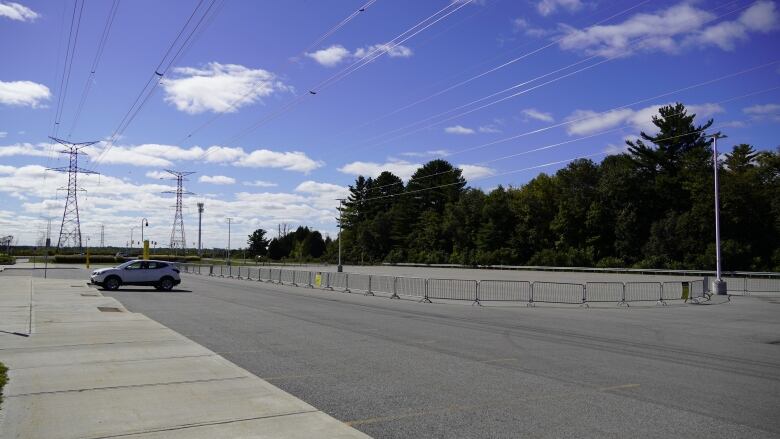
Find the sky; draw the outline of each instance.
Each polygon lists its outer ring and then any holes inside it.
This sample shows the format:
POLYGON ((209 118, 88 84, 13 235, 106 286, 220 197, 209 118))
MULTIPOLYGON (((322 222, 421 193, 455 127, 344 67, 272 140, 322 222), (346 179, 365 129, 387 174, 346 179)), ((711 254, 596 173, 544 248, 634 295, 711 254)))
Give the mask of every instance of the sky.
POLYGON ((725 133, 720 149, 747 142, 762 150, 777 148, 780 119, 780 13, 774 1, 508 0, 287 0, 283 1, 185 0, 173 2, 113 0, 0 1, 0 236, 15 235, 18 244, 36 244, 51 218, 52 240, 57 242, 66 194, 67 174, 48 169, 68 166, 67 158, 50 136, 73 142, 98 142, 83 148, 78 165, 100 174, 79 176, 79 204, 84 244, 98 245, 102 226, 106 245, 125 246, 132 239, 138 242, 142 217, 149 220, 144 236, 164 247, 169 243, 174 214, 168 170, 193 171, 185 185, 184 226, 189 247, 197 241, 197 202, 204 202, 203 248, 225 247, 228 239, 227 217, 231 218, 231 247, 243 247, 250 232, 261 227, 275 235, 279 224, 311 226, 335 238, 338 201, 358 175, 375 176, 387 169, 407 181, 421 164, 439 157, 462 169, 470 187, 520 186, 542 172, 552 173, 579 156, 601 161, 605 154, 625 151, 625 140, 654 131, 651 118, 662 105, 683 101, 699 123, 714 117, 713 129, 725 133))

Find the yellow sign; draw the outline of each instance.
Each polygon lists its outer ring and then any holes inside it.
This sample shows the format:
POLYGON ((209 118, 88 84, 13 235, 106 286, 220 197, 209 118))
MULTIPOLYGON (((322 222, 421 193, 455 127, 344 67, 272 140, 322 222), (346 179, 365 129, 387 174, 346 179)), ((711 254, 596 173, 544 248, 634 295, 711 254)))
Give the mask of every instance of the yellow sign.
POLYGON ((85 257, 86 255, 85 263, 86 261, 86 268, 88 269, 90 268, 89 255, 89 250, 87 249, 86 253, 85 257))
POLYGON ((322 278, 321 273, 317 272, 315 276, 315 286, 317 287, 321 287, 322 278))
POLYGON ((143 245, 143 255, 142 259, 144 260, 148 260, 149 258, 149 240, 144 240, 143 245))

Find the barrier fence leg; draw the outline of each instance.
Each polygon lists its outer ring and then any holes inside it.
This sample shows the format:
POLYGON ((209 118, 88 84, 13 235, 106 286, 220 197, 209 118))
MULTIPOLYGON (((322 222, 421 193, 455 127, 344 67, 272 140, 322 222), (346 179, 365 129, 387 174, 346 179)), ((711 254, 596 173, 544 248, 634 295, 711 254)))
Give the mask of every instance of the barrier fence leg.
POLYGON ((483 306, 482 305, 479 298, 479 288, 480 282, 476 280, 475 288, 474 301, 472 302, 472 306, 476 305, 481 306, 483 306))
POLYGON ((325 273, 327 278, 326 285, 324 289, 329 289, 327 290, 333 291, 333 288, 331 284, 330 273, 331 272, 326 272, 328 273, 325 273))
POLYGON ((349 275, 347 272, 345 275, 345 288, 343 292, 346 293, 351 293, 350 289, 349 288, 349 275))
POLYGON ((369 274, 368 289, 365 294, 366 295, 374 296, 374 294, 371 289, 372 285, 371 279, 372 281, 372 276, 370 275, 369 274))
POLYGON ((630 306, 628 302, 626 300, 626 285, 627 284, 623 283, 622 288, 622 293, 620 302, 618 302, 616 306, 624 306, 628 307, 630 306))
POLYGON ((307 287, 309 288, 313 288, 314 286, 313 278, 313 274, 314 273, 310 272, 308 274, 308 280, 307 287))
POLYGON ((428 294, 428 281, 429 280, 425 279, 425 290, 423 299, 420 300, 419 303, 434 303, 429 299, 428 294))
POLYGON ((528 307, 535 307, 534 298, 534 282, 531 282, 530 285, 530 289, 529 302, 525 305, 528 307))
POLYGON ((582 303, 578 305, 581 307, 589 308, 589 304, 587 302, 587 286, 583 284, 583 288, 582 303))
POLYGON ((661 305, 661 306, 665 306, 668 304, 664 301, 663 296, 663 292, 664 286, 663 288, 663 283, 660 283, 660 289, 659 298, 657 302, 656 301, 656 306, 661 305))
POLYGON ((400 298, 397 293, 397 285, 398 277, 394 277, 393 284, 393 290, 390 299, 400 299, 400 298))

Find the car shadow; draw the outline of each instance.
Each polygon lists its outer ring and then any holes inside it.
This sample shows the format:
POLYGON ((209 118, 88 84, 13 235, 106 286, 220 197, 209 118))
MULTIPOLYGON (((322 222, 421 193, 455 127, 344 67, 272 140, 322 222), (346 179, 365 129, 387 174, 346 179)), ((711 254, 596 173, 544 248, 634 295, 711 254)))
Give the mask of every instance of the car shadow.
POLYGON ((99 291, 114 293, 128 292, 137 293, 158 293, 162 294, 173 293, 192 293, 192 290, 182 289, 177 289, 175 288, 169 291, 158 290, 153 288, 146 288, 142 287, 138 288, 125 287, 121 287, 117 290, 112 291, 108 290, 101 290, 99 291))

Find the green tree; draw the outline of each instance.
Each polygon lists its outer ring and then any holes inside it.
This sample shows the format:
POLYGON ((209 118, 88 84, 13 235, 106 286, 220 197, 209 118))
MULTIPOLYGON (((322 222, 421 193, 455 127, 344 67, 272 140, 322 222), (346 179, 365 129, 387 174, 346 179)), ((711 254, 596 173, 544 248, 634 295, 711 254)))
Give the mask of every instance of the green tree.
POLYGON ((264 229, 260 228, 255 230, 252 234, 248 236, 248 242, 247 240, 249 254, 253 256, 265 256, 267 253, 267 248, 270 241, 265 237, 267 232, 264 229))

